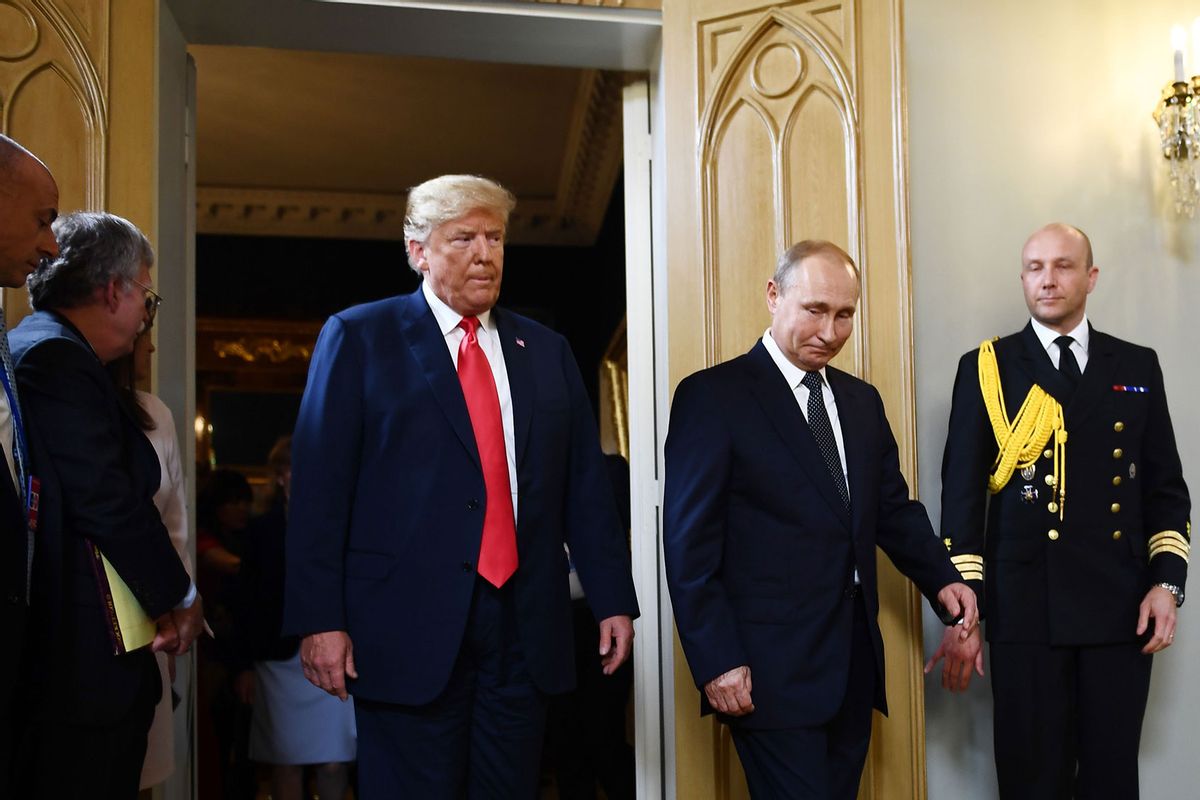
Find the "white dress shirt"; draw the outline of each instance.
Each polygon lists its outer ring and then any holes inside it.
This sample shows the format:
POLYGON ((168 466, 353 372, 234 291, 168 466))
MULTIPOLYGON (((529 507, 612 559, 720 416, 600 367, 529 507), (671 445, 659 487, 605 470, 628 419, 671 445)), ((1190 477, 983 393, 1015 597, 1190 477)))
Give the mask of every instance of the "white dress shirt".
MULTIPOLYGON (((518 485, 515 458, 515 433, 511 392, 498 331, 491 317, 490 310, 478 315, 477 338, 493 374, 500 406, 509 474, 514 520, 518 519, 518 485)), ((423 280, 420 287, 443 335, 456 371, 460 343, 465 336, 465 331, 458 326, 464 317, 453 310, 434 293, 427 280, 423 280)))
MULTIPOLYGON (((1090 331, 1086 314, 1076 327, 1066 334, 1074 339, 1070 348, 1077 361, 1081 375, 1087 367, 1090 331)), ((1061 334, 1049 328, 1035 319, 1030 318, 1033 330, 1049 356, 1054 367, 1059 369, 1060 350, 1055 341, 1061 334)))

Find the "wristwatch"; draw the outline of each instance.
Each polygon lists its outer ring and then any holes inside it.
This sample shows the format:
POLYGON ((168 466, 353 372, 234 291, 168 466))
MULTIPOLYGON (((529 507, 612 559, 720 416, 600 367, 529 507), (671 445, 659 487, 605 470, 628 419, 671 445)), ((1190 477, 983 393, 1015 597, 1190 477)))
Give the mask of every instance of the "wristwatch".
POLYGON ((1166 590, 1172 594, 1175 600, 1177 608, 1182 606, 1184 602, 1185 596, 1183 589, 1177 585, 1166 582, 1161 582, 1156 585, 1166 590))

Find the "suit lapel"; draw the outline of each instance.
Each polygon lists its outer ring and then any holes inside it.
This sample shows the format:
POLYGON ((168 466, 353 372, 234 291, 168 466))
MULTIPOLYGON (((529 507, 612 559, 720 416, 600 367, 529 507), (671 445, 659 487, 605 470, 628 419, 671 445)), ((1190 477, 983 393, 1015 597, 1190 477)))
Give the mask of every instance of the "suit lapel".
POLYGON ((460 440, 478 466, 480 462, 473 430, 460 383, 444 338, 430 309, 420 289, 405 298, 401 311, 401 330, 414 357, 420 366, 440 407, 460 440))
POLYGON ((515 445, 516 449, 515 462, 519 470, 525 453, 531 427, 534 387, 530 356, 519 335, 519 321, 500 308, 493 308, 492 313, 495 320, 505 363, 512 403, 515 445))
MULTIPOLYGON (((1017 361, 1032 383, 1036 383, 1055 398, 1065 408, 1070 404, 1074 391, 1069 382, 1055 367, 1049 355, 1034 331, 1031 323, 1027 323, 1019 337, 1024 349, 1017 361)), ((1015 414, 1020 406, 1018 401, 1018 405, 1007 409, 1010 414, 1015 414)))
POLYGON ((831 367, 826 367, 826 376, 835 397, 846 460, 852 524, 852 531, 860 529, 863 514, 867 504, 867 468, 865 456, 865 432, 862 424, 871 417, 860 406, 860 397, 853 384, 843 372, 831 367), (854 424, 847 424, 847 420, 854 420, 854 424))
POLYGON ((753 395, 772 424, 827 503, 849 531, 850 517, 834 485, 819 448, 793 393, 761 341, 748 354, 748 362, 753 378, 753 395))
POLYGON ((1077 426, 1095 407, 1105 395, 1104 387, 1113 385, 1112 377, 1117 362, 1116 353, 1112 338, 1091 328, 1089 323, 1089 349, 1087 366, 1083 373, 1068 409, 1070 417, 1067 426, 1068 431, 1077 426))

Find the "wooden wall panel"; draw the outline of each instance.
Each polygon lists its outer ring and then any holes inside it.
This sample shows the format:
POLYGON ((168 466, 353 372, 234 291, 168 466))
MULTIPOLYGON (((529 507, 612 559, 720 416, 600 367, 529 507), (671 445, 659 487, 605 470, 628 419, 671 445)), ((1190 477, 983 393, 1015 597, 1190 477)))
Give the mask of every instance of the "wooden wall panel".
MULTIPOLYGON (((828 238, 855 257, 865 280, 854 334, 835 364, 875 383, 882 393, 900 443, 902 467, 914 476, 911 321, 906 213, 907 198, 899 0, 869 4, 862 0, 808 0, 772 4, 743 0, 669 0, 664 5, 664 59, 667 118, 669 329, 671 383, 697 370, 746 352, 769 323, 763 290, 781 250, 803 238, 828 238)), ((862 797, 924 797, 922 684, 920 676, 920 617, 915 590, 884 559, 881 563, 881 623, 888 649, 888 687, 892 718, 877 724, 862 797)), ((675 708, 677 797, 732 798, 745 796, 744 783, 726 731, 696 714, 696 692, 676 641, 675 708)))

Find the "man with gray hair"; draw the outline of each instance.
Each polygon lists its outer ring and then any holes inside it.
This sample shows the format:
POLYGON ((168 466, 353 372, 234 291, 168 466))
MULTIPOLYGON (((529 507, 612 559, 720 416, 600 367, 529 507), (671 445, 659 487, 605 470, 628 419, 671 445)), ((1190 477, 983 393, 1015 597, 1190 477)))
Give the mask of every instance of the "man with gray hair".
MULTIPOLYGON (((22 724, 21 700, 24 695, 25 641, 31 588, 29 584, 34 554, 35 538, 28 511, 34 498, 29 483, 33 473, 20 414, 21 408, 7 346, 7 334, 4 309, 0 308, 0 379, 4 390, 0 392, 0 441, 9 478, 0 477, 0 630, 6 643, 6 656, 0 660, 0 794, 4 794, 11 773, 14 739, 22 724)), ((50 225, 57 216, 58 188, 46 165, 18 143, 0 133, 0 287, 23 288, 27 275, 43 260, 57 255, 57 245, 50 225)))
POLYGON ((152 650, 185 653, 202 625, 201 603, 151 499, 161 483, 157 458, 135 419, 126 410, 103 365, 132 351, 136 336, 151 321, 159 299, 150 286, 151 245, 135 226, 114 214, 74 212, 53 223, 60 251, 55 259, 41 262, 27 280, 34 312, 10 333, 12 354, 40 482, 38 544, 31 615, 31 652, 36 660, 26 688, 34 703, 23 743, 17 796, 135 797, 154 707, 163 690, 152 650), (152 623, 138 628, 120 612, 122 583, 152 623), (70 753, 71 769, 61 770, 62 753, 70 753))
POLYGON ((501 185, 475 176, 447 175, 422 183, 410 191, 405 227, 409 263, 424 279, 417 292, 344 310, 328 320, 317 342, 293 440, 293 476, 287 547, 285 631, 302 636, 301 662, 309 681, 339 697, 354 693, 358 732, 359 787, 362 797, 536 797, 547 694, 569 691, 575 679, 566 544, 600 626, 598 670, 610 675, 629 655, 637 610, 624 535, 579 370, 565 339, 537 323, 495 306, 502 283, 506 225, 515 200, 501 185))

